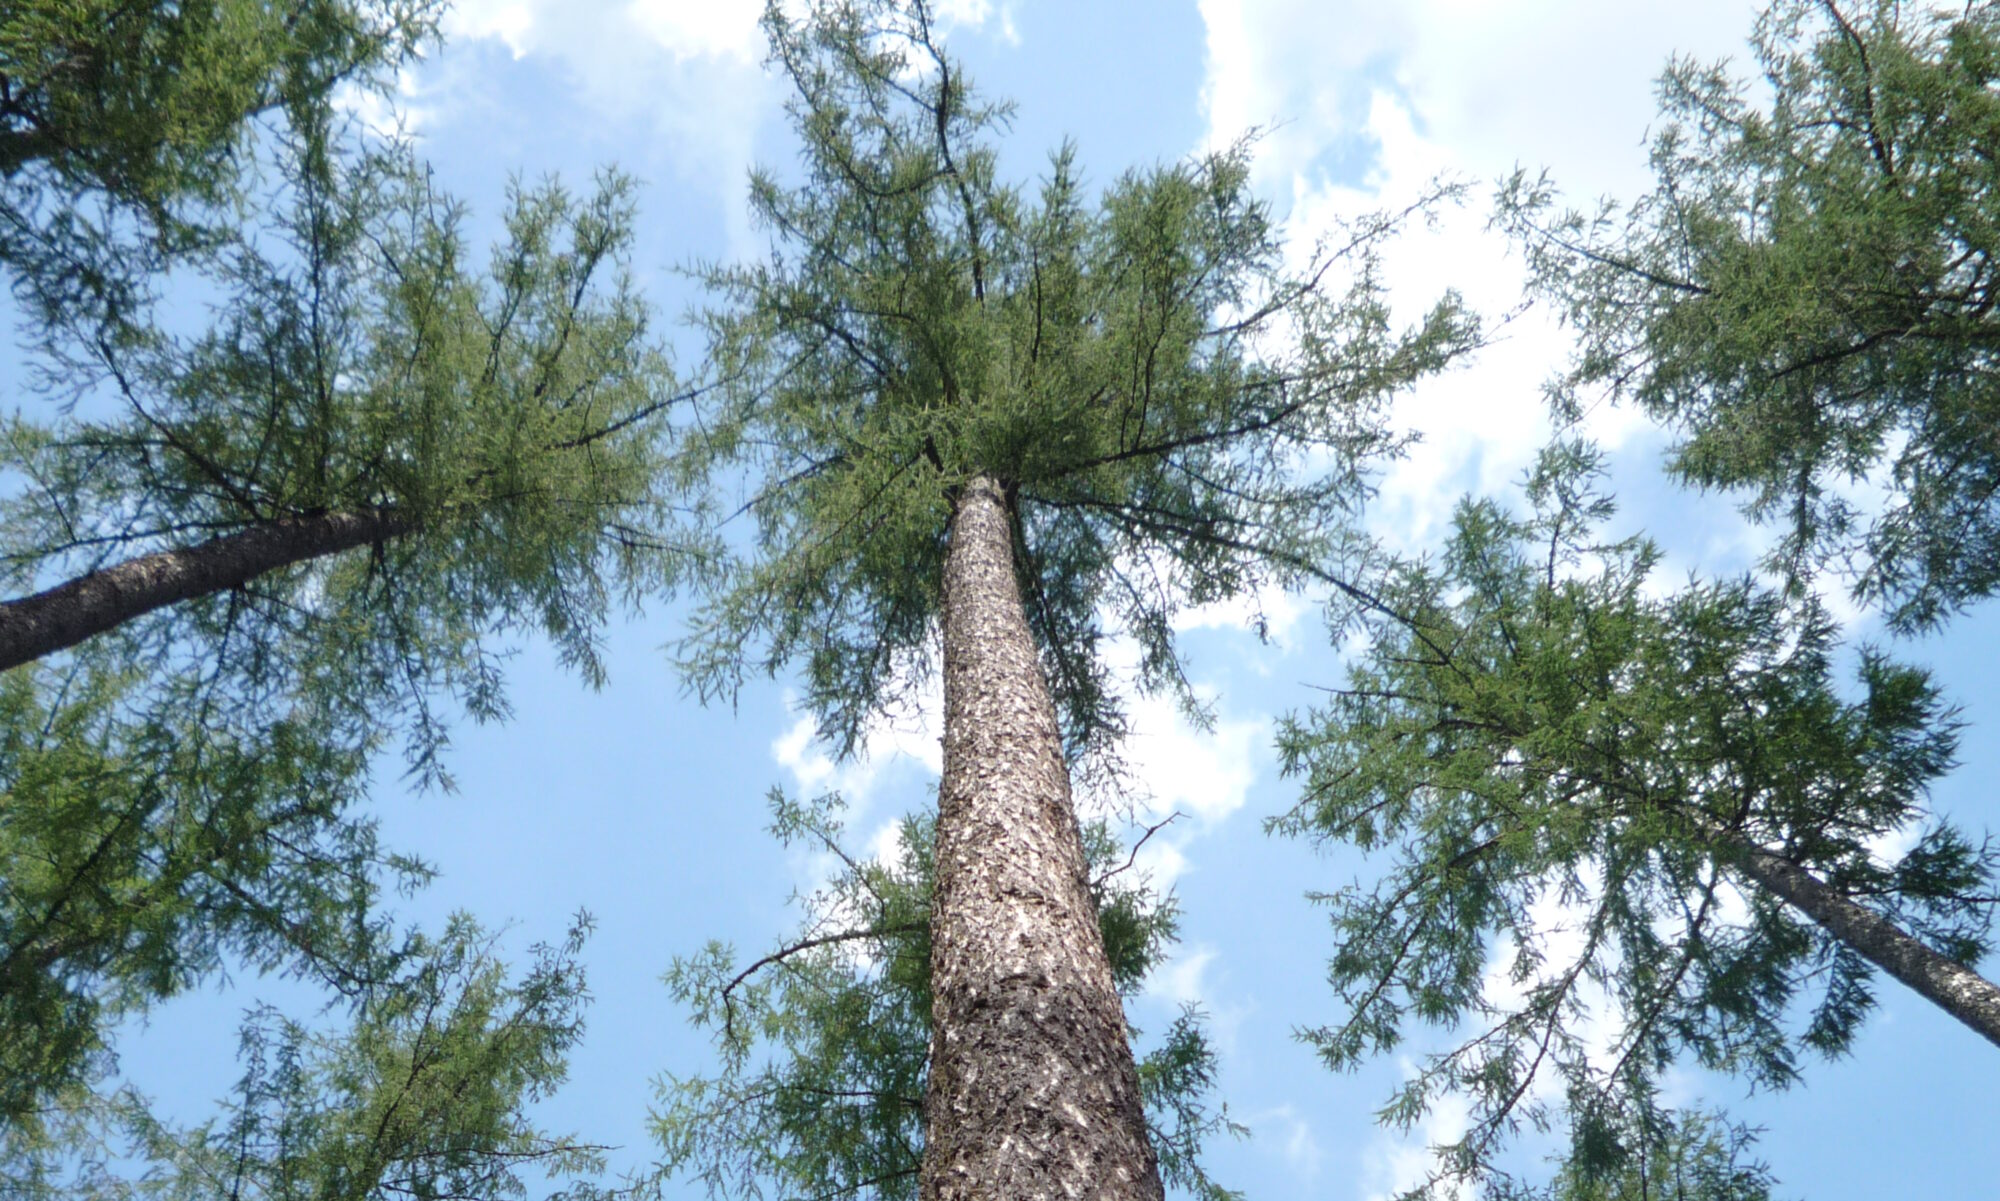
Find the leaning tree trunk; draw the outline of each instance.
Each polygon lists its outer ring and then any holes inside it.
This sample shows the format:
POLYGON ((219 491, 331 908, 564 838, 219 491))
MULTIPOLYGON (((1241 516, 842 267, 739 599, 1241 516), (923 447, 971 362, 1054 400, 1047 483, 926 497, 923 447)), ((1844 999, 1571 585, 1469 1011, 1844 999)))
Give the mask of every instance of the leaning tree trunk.
POLYGON ((135 618, 179 602, 242 585, 273 570, 402 535, 411 529, 409 522, 389 509, 274 519, 196 545, 144 555, 77 578, 27 597, 0 604, 0 670, 9 669, 67 648, 135 618))
POLYGON ((1124 1017, 1098 926, 1054 710, 1023 609, 1015 573, 1007 497, 999 483, 984 475, 967 484, 956 501, 945 568, 943 622, 945 721, 932 924, 932 1040, 920 1195, 923 1201, 1162 1198, 1163 1190, 1148 1136, 1124 1017))
POLYGON ((1738 868, 1751 880, 1795 908, 1844 943, 1990 1041, 2000 1045, 2000 987, 1966 966, 1945 956, 1893 922, 1855 902, 1795 864, 1763 850, 1739 845, 1738 868))

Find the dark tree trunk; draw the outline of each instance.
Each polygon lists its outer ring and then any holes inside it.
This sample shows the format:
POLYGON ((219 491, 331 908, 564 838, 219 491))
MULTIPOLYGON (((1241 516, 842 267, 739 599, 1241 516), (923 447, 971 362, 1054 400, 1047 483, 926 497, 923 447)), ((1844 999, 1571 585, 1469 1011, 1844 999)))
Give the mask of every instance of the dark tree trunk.
POLYGON ((943 620, 945 721, 932 926, 933 1028, 920 1196, 926 1201, 1161 1198, 1164 1194, 1148 1136, 1124 1017, 1101 939, 1054 711, 1023 610, 1014 564, 1007 497, 997 481, 979 476, 957 498, 945 570, 943 620))
POLYGON ((1756 848, 1745 848, 1737 864, 1748 878, 1792 906, 1869 960, 1995 1044, 2000 1046, 2000 987, 1966 966, 1943 955, 1891 921, 1852 900, 1793 863, 1756 848))
POLYGON ((389 510, 276 519, 193 546, 144 555, 0 606, 0 670, 10 669, 69 647, 130 620, 184 600, 238 586, 268 572, 300 562, 399 536, 411 529, 407 521, 389 510))

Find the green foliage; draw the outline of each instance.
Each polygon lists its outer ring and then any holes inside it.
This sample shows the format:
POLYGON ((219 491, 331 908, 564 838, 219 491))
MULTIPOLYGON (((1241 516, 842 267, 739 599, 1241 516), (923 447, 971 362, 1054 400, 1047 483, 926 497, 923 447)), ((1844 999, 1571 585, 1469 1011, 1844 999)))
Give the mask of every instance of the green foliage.
POLYGON ((624 269, 633 220, 629 181, 610 174, 583 200, 554 184, 514 191, 504 240, 482 273, 463 235, 463 209, 433 188, 426 171, 399 148, 330 159, 308 138, 283 144, 267 222, 243 230, 204 263, 200 284, 220 295, 207 326, 189 334, 135 316, 107 328, 85 319, 51 327, 47 381, 76 413, 15 417, 0 434, 0 463, 28 482, 0 508, 0 562, 19 589, 160 549, 285 518, 331 513, 390 513, 412 531, 363 556, 305 564, 122 630, 140 659, 185 643, 234 644, 238 658, 275 656, 286 631, 311 626, 315 656, 299 673, 339 672, 349 683, 325 692, 372 704, 397 677, 449 682, 478 709, 491 709, 489 670, 467 646, 491 624, 538 624, 570 662, 598 675, 593 636, 611 598, 606 550, 632 590, 659 582, 669 562, 649 532, 663 515, 652 484, 659 465, 654 418, 668 407, 670 374, 647 334, 647 314, 624 269))
MULTIPOLYGON (((14 588, 24 591, 119 561, 282 519, 381 512, 415 533, 339 563, 317 562, 261 580, 237 594, 140 623, 126 654, 145 661, 198 644, 242 664, 290 653, 293 675, 344 674, 325 698, 354 694, 357 707, 445 683, 480 713, 495 709, 491 665, 468 645, 494 624, 538 624, 572 663, 599 675, 593 636, 616 589, 634 596, 663 582, 657 441, 672 382, 626 268, 634 216, 630 181, 610 172, 583 198, 553 182, 511 189, 504 239, 483 271, 464 234, 465 214, 403 145, 351 132, 329 94, 338 81, 371 82, 431 36, 436 10, 422 1, 257 4, 219 0, 190 5, 35 4, 10 10, 5 29, 26 66, 6 73, 26 125, 53 122, 35 106, 143 109, 180 137, 145 153, 193 155, 206 165, 194 199, 227 204, 229 218, 169 260, 130 254, 117 227, 76 228, 82 259, 55 264, 70 291, 25 315, 33 372, 54 411, 16 410, 0 438, 0 468, 21 479, 0 508, 0 559, 14 588), (135 258, 129 290, 78 267, 82 260, 135 258), (316 658, 278 650, 282 630, 311 625, 316 658), (89 97, 57 100, 95 71, 104 75, 89 97)), ((90 162, 129 154, 120 122, 76 119, 61 148, 90 162)), ((177 189, 119 190, 123 174, 64 168, 77 187, 136 202, 177 189)), ((428 771, 433 725, 418 711, 414 753, 428 771)), ((34 264, 9 262, 18 287, 40 286, 34 264)))
POLYGON ((227 955, 246 967, 311 972, 351 998, 363 995, 400 956, 371 904, 385 869, 411 885, 425 876, 420 864, 388 859, 375 844, 373 824, 343 818, 362 776, 362 748, 340 747, 290 719, 242 727, 195 706, 166 703, 135 722, 119 713, 129 684, 102 672, 79 670, 62 679, 24 670, 0 676, 0 976, 0 1127, 36 1128, 46 1098, 89 1084, 107 1068, 107 1026, 218 972, 227 955))
POLYGON ((1362 220, 1291 268, 1266 207, 1249 194, 1247 147, 1124 174, 1094 193, 1065 147, 1032 197, 998 180, 992 137, 1006 130, 1007 108, 980 100, 936 41, 928 7, 920 2, 823 3, 799 15, 773 4, 764 19, 776 64, 797 90, 788 107, 803 148, 796 181, 765 170, 752 176, 751 207, 773 240, 768 262, 703 271, 715 301, 706 318, 720 388, 682 465, 692 477, 744 472, 757 531, 754 554, 716 581, 686 664, 703 690, 729 692, 749 665, 802 667, 807 700, 838 749, 851 751, 866 715, 929 673, 952 493, 982 474, 1000 480, 1010 497, 1027 608, 1072 754, 1105 749, 1121 727, 1119 703, 1097 651, 1106 614, 1142 644, 1142 686, 1184 689, 1170 635, 1176 608, 1304 577, 1341 549, 1371 461, 1398 448, 1382 417, 1392 393, 1451 362, 1478 339, 1474 321, 1448 296, 1412 330, 1393 329, 1375 253, 1409 213, 1362 220))
POLYGON ((415 775, 444 783, 445 697, 477 717, 502 715, 499 636, 539 628, 591 682, 601 678, 597 633, 610 606, 669 583, 676 561, 656 480, 671 377, 627 273, 633 188, 612 172, 581 197, 552 182, 511 189, 502 242, 484 265, 466 240, 464 213, 404 145, 355 132, 333 93, 338 84, 378 87, 434 34, 441 7, 430 0, 210 0, 173 4, 29 0, 0 12, 0 262, 20 303, 26 374, 53 403, 15 408, 0 429, 0 578, 17 595, 154 553, 327 515, 388 519, 375 547, 306 561, 155 613, 0 679, 0 1130, 11 1174, 43 1191, 85 1188, 107 1195, 325 1197, 520 1195, 514 1164, 587 1167, 589 1149, 534 1134, 521 1112, 559 1079, 583 994, 572 946, 547 953, 524 983, 508 983, 474 931, 461 923, 435 944, 395 931, 379 906, 381 890, 422 883, 423 864, 387 852, 353 810, 375 755, 400 739, 415 775), (356 1022, 343 1037, 260 1012, 245 1035, 251 1070, 226 1121, 186 1132, 157 1123, 130 1091, 107 1093, 116 1024, 228 970, 285 971, 323 985, 356 1022), (151 1173, 137 1182, 90 1170, 93 1143, 112 1133, 151 1173))
POLYGON ((242 195, 244 155, 252 145, 252 121, 263 114, 313 121, 342 81, 373 88, 433 38, 443 5, 428 0, 12 0, 0 14, 0 262, 13 272, 15 292, 51 313, 95 287, 132 282, 173 255, 222 232, 242 195))
MULTIPOLYGON (((387 515, 403 533, 343 555, 310 560, 134 620, 62 656, 8 673, 0 698, 0 1124, 32 1120, 47 1097, 98 1078, 114 1023, 234 966, 305 974, 351 1000, 405 951, 373 909, 381 887, 420 883, 422 865, 386 852, 353 813, 372 756, 400 741, 413 774, 439 784, 450 708, 500 717, 501 638, 535 628, 592 683, 602 677, 597 633, 611 606, 668 584, 678 562, 657 480, 672 379, 626 269, 634 217, 630 181, 608 172, 582 197, 552 182, 512 189, 502 239, 486 264, 468 243, 465 214, 404 146, 342 133, 325 94, 337 80, 397 62, 430 28, 425 5, 123 6, 86 45, 90 4, 10 9, 6 37, 55 39, 66 58, 119 71, 118 55, 139 55, 164 74, 100 103, 141 105, 153 86, 182 88, 157 104, 220 104, 218 88, 250 107, 170 120, 171 144, 113 143, 125 126, 73 121, 74 157, 23 164, 8 177, 8 204, 52 178, 77 194, 109 189, 111 204, 223 206, 231 214, 164 256, 134 252, 120 281, 71 266, 127 258, 131 225, 64 219, 63 291, 23 310, 46 407, 16 409, 0 428, 0 578, 18 595, 116 563, 289 519, 335 514, 387 515), (153 175, 118 175, 105 164, 148 153, 153 175), (253 139, 242 118, 274 105, 283 109, 253 139)), ((42 264, 8 259, 19 288, 43 287, 42 264)))
POLYGON ((1861 0, 1850 17, 1833 4, 1778 0, 1760 20, 1754 43, 1762 78, 1753 88, 1725 66, 1676 61, 1661 81, 1662 126, 1652 149, 1657 188, 1623 214, 1608 203, 1592 214, 1558 212, 1547 182, 1516 178, 1502 200, 1507 219, 1524 241, 1541 290, 1559 300, 1583 342, 1565 393, 1574 407, 1580 389, 1603 387, 1631 398, 1682 433, 1673 468, 1692 484, 1748 491, 1750 513, 1784 528, 1783 559, 1796 572, 1817 561, 1856 567, 1858 596, 1883 605, 1899 629, 1928 627, 2000 586, 2000 452, 1990 434, 2000 416, 1993 348, 2000 331, 1994 312, 2000 169, 1991 150, 2000 129, 2000 7, 1986 1, 1943 9, 1888 0, 1861 0), (1887 490, 1879 506, 1853 499, 1862 478, 1887 490))
POLYGON ((535 1129, 523 1112, 565 1078, 565 1054, 581 1035, 586 985, 576 958, 589 924, 582 918, 561 946, 537 946, 533 968, 512 980, 477 927, 461 915, 438 940, 415 939, 397 973, 374 984, 354 1007, 351 1025, 337 1032, 286 1018, 267 1006, 251 1011, 241 1032, 244 1072, 221 1118, 188 1129, 156 1119, 143 1097, 127 1089, 103 1099, 75 1092, 60 1099, 46 1124, 0 1128, 0 1189, 21 1201, 186 1201, 221 1196, 273 1201, 384 1201, 392 1197, 525 1198, 524 1172, 533 1169, 564 1181, 562 1196, 582 1201, 610 1196, 590 1179, 602 1172, 601 1148, 535 1129))
MULTIPOLYGON (((1779 856, 1965 963, 1987 949, 1993 854, 1925 811, 1925 788, 1951 766, 1958 723, 1924 674, 1865 649, 1857 656, 1858 693, 1848 697, 1835 687, 1836 628, 1812 601, 1792 602, 1747 580, 1690 583, 1668 594, 1651 581, 1658 552, 1640 539, 1603 545, 1592 538, 1611 505, 1593 490, 1596 454, 1573 444, 1552 449, 1529 482, 1534 515, 1516 518, 1491 501, 1461 504, 1445 554, 1391 569, 1369 619, 1374 645, 1320 711, 1287 721, 1279 740, 1286 770, 1306 778, 1305 800, 1275 824, 1284 833, 1389 853, 1381 881, 1325 896, 1339 945, 1329 971, 1346 1016, 1306 1035, 1330 1065, 1344 1069, 1399 1045, 1414 1024, 1471 1030, 1455 1048, 1428 1056, 1383 1114, 1407 1127, 1445 1092, 1471 1102, 1471 1130, 1440 1159, 1448 1176, 1480 1173, 1509 1129, 1549 1121, 1548 1097, 1566 1096, 1573 1124, 1600 1110, 1651 1123, 1651 1080, 1682 1058, 1779 1087, 1798 1076, 1800 1049, 1840 1054, 1873 1003, 1870 965, 1736 869, 1751 848, 1779 856), (1921 824, 1925 831, 1899 858, 1890 847, 1921 824)), ((1577 1172, 1605 1171, 1596 1154, 1618 1140, 1579 1138, 1577 1172)))
POLYGON ((209 326, 189 335, 134 321, 71 342, 66 374, 99 385, 73 412, 14 417, 0 434, 0 463, 26 485, 0 503, 0 563, 17 590, 221 532, 326 512, 390 512, 410 531, 369 549, 301 564, 133 621, 57 661, 11 672, 0 709, 0 874, 0 1039, 41 1060, 7 1079, 0 1114, 19 1115, 38 1090, 87 1076, 108 1022, 216 974, 228 953, 256 968, 305 971, 346 993, 363 954, 375 865, 415 881, 422 873, 376 848, 371 829, 349 817, 371 754, 401 735, 412 772, 442 783, 447 716, 434 710, 442 694, 481 718, 503 714, 496 635, 538 627, 590 681, 602 677, 595 639, 611 602, 667 581, 674 561, 659 536, 657 420, 673 398, 622 264, 633 221, 626 181, 607 175, 595 196, 579 200, 553 184, 516 192, 503 242, 485 273, 469 262, 460 212, 400 150, 327 160, 311 141, 285 144, 284 206, 203 262, 219 299, 209 326), (60 1038, 18 1038, 44 1020, 60 1038))
POLYGON ((1487 1194, 1495 1201, 1727 1201, 1771 1201, 1773 1180, 1765 1166, 1747 1157, 1755 1133, 1699 1112, 1672 1116, 1651 1110, 1641 1115, 1622 1114, 1623 1125, 1600 1122, 1584 1123, 1600 1146, 1569 1156, 1551 1181, 1534 1186, 1505 1178, 1495 1180, 1487 1194))
MULTIPOLYGON (((665 980, 696 1026, 714 1030, 723 1065, 716 1077, 667 1077, 654 1120, 668 1171, 701 1179, 712 1195, 915 1198, 931 1028, 929 917, 934 822, 929 817, 905 819, 892 855, 859 861, 841 846, 837 797, 801 804, 773 791, 774 831, 781 839, 836 858, 842 867, 824 888, 801 900, 807 922, 790 944, 739 970, 733 950, 714 942, 696 956, 675 961, 665 980)), ((1166 1182, 1210 1201, 1237 1196, 1211 1180, 1198 1162, 1203 1141, 1219 1132, 1244 1133, 1222 1110, 1207 1109, 1216 1066, 1197 1011, 1188 1010, 1138 1065, 1150 1131, 1166 1182)), ((1101 823, 1085 829, 1085 849, 1109 963, 1120 992, 1130 996, 1173 943, 1177 905, 1128 873, 1132 859, 1101 823)))

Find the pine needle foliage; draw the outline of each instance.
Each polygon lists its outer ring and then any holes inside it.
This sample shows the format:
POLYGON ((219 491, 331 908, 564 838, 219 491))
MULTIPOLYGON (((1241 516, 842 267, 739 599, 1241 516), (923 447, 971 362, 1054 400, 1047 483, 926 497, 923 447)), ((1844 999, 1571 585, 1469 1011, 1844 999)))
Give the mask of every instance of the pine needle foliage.
POLYGON ((1771 1201, 1775 1180, 1766 1166, 1750 1156, 1756 1132, 1698 1111, 1675 1115, 1652 1109, 1641 1115, 1630 1115, 1622 1126, 1600 1121, 1591 1125, 1592 1137, 1619 1139, 1620 1149, 1613 1164, 1603 1165, 1604 1156, 1573 1155, 1562 1161, 1552 1179, 1535 1184, 1512 1179, 1495 1180, 1486 1195, 1497 1201, 1771 1201))
POLYGON ((0 907, 0 1126, 38 1127, 47 1101, 97 1081, 111 1070, 110 1031, 120 1019, 218 974, 227 962, 259 971, 287 969, 323 980, 339 995, 358 1000, 390 973, 401 953, 374 902, 384 884, 413 886, 428 875, 420 863, 392 858, 376 844, 373 824, 346 817, 365 772, 364 754, 294 720, 241 724, 217 720, 200 706, 161 705, 136 721, 121 711, 132 683, 104 672, 73 674, 53 686, 38 673, 15 671, 0 677, 0 907))
POLYGON ((1524 244, 1540 290, 1556 300, 1580 334, 1582 350, 1560 392, 1571 412, 1601 392, 1632 399, 1681 435, 1671 465, 1686 482, 1747 494, 1747 512, 1782 531, 1778 560, 1796 574, 1827 564, 1852 573, 1855 591, 1903 630, 1930 628, 2000 586, 2000 467, 1995 256, 2000 250, 2000 168, 1992 151, 2000 129, 2000 5, 1984 2, 1944 7, 1887 0, 1780 0, 1764 12, 1754 35, 1755 78, 1723 65, 1677 60, 1660 81, 1661 123, 1652 148, 1656 188, 1625 211, 1608 201, 1593 212, 1562 212, 1546 179, 1516 178, 1503 195, 1503 214, 1524 244))
POLYGON ((574 944, 543 954, 525 981, 507 982, 483 938, 462 922, 433 942, 395 928, 381 894, 422 884, 426 866, 384 849, 357 810, 372 763, 399 744, 420 783, 449 784, 440 755, 454 714, 504 716, 499 667, 509 635, 540 630, 590 683, 602 678, 597 632, 612 606, 668 586, 680 562, 658 481, 663 427, 678 396, 627 269, 634 217, 631 183, 608 171, 582 196, 550 181, 511 188, 500 242, 487 263, 469 242, 466 215, 404 143, 359 129, 336 88, 379 89, 434 36, 441 7, 426 0, 201 0, 173 3, 25 0, 0 11, 0 264, 18 301, 23 384, 36 389, 0 421, 0 619, 10 643, 0 687, 0 1140, 20 1195, 344 1197, 522 1195, 517 1166, 588 1167, 592 1149, 535 1133, 523 1110, 559 1080, 584 994, 574 944), (250 1072, 224 1120, 190 1130, 163 1124, 111 1077, 118 1024, 229 971, 294 973, 324 987, 347 1032, 259 1012, 245 1035, 250 1072), (87 607, 195 560, 224 568, 143 605, 87 607), (108 1136, 148 1174, 90 1170, 108 1136))
POLYGON ((251 151, 258 120, 322 107, 337 85, 376 88, 435 37, 443 5, 425 0, 15 0, 0 13, 0 255, 17 296, 43 315, 59 313, 89 295, 141 285, 147 273, 220 234, 240 210, 245 155, 251 151))
MULTIPOLYGON (((800 900, 807 922, 787 945, 743 968, 731 947, 716 943, 672 965, 665 980, 696 1026, 712 1029, 723 1063, 718 1075, 664 1078, 654 1119, 667 1173, 701 1180, 712 1196, 857 1197, 907 1201, 916 1197, 923 1142, 922 1117, 930 1040, 930 907, 934 821, 928 816, 904 820, 892 854, 859 859, 842 846, 837 795, 802 802, 773 791, 774 833, 788 844, 835 857, 842 867, 824 887, 800 900)), ((1199 1011, 1188 1009, 1138 1063, 1150 1134, 1166 1183, 1207 1201, 1238 1197, 1209 1178, 1198 1157, 1214 1134, 1244 1135, 1223 1107, 1209 1108, 1216 1066, 1199 1011)), ((1092 891, 1115 982, 1124 995, 1134 993, 1176 940, 1178 906, 1132 870, 1133 857, 1103 824, 1084 830, 1092 891)))
POLYGON ((533 966, 514 977, 494 955, 493 939, 460 914, 437 939, 415 938, 394 975, 377 983, 343 1028, 288 1018, 267 1005, 251 1010, 241 1030, 240 1060, 245 1068, 218 1118, 189 1128, 156 1117, 145 1097, 127 1088, 107 1097, 66 1094, 39 1128, 13 1127, 0 1132, 0 1187, 18 1201, 185 1201, 222 1196, 268 1201, 387 1201, 391 1198, 525 1198, 536 1174, 557 1182, 554 1198, 594 1201, 618 1194, 599 1185, 603 1148, 537 1129, 524 1115, 566 1076, 566 1053, 580 1037, 587 990, 577 956, 589 926, 583 918, 560 945, 533 947, 533 966))
MULTIPOLYGON (((583 198, 554 183, 513 190, 503 239, 483 269, 464 232, 465 213, 402 147, 337 149, 313 131, 283 137, 264 222, 247 228, 180 284, 217 295, 209 320, 190 330, 158 313, 103 320, 87 312, 49 325, 39 370, 56 412, 18 412, 0 431, 0 461, 27 484, 0 504, 0 568, 19 591, 222 535, 328 515, 377 516, 384 524, 371 553, 305 563, 120 628, 129 656, 142 660, 204 643, 247 656, 274 656, 289 629, 313 626, 314 659, 300 673, 339 671, 377 683, 350 689, 360 699, 398 677, 450 682, 477 710, 493 709, 488 666, 467 652, 468 640, 495 624, 538 626, 591 679, 602 674, 593 639, 611 601, 658 585, 673 563, 660 540, 658 427, 676 394, 625 265, 634 219, 630 181, 609 173, 583 198)), ((430 727, 419 721, 414 754, 427 763, 430 727)))
POLYGON ((1386 577, 1368 651, 1322 708, 1286 722, 1279 740, 1285 770, 1304 779, 1305 797, 1275 828, 1317 842, 1341 840, 1388 858, 1379 880, 1324 895, 1338 944, 1328 972, 1344 1014, 1304 1034, 1331 1067, 1350 1069, 1428 1026, 1455 1032, 1384 1106, 1385 1119, 1408 1128, 1445 1094, 1470 1103, 1470 1129, 1439 1157, 1440 1180, 1486 1173, 1511 1129, 1550 1124, 1566 1106, 1582 1174, 1630 1170, 1634 1130, 1657 1127, 1652 1081, 1684 1061, 1780 1088, 1799 1078, 1802 1054, 1841 1055, 1875 1002, 1873 967, 1858 949, 1767 888, 1761 865, 1777 860, 1892 923, 1950 960, 1973 965, 1989 949, 1994 853, 1927 809, 1926 788, 1952 765, 1958 721, 1925 674, 1869 649, 1843 656, 1835 625, 1819 607, 1739 578, 1663 589, 1653 581, 1659 552, 1641 538, 1604 544, 1595 535, 1612 506, 1596 489, 1597 454, 1575 443, 1549 450, 1529 484, 1533 513, 1518 517, 1491 500, 1462 503, 1443 554, 1397 565, 1386 577), (1841 659, 1853 660, 1855 687, 1837 685, 1841 659))
POLYGON ((1072 147, 1057 150, 1037 188, 1001 181, 993 139, 1007 132, 1008 106, 981 99, 940 44, 935 15, 923 0, 823 1, 766 9, 773 64, 795 91, 787 106, 800 147, 796 170, 754 172, 750 206, 772 243, 766 261, 702 269, 713 302, 704 317, 720 387, 682 464, 692 478, 746 480, 742 510, 756 523, 752 552, 714 582, 685 656, 689 676, 706 694, 730 693, 748 668, 800 668, 807 702, 838 751, 851 752, 868 716, 931 674, 951 494, 976 476, 999 480, 1011 500, 1025 601, 1072 757, 1106 749, 1122 726, 1117 691, 1098 653, 1106 617, 1141 644, 1143 686, 1183 689, 1170 630, 1178 608, 1296 580, 1340 552, 1370 464, 1400 446, 1382 419, 1392 394, 1455 360, 1477 341, 1476 324, 1449 295, 1411 329, 1394 327, 1376 261, 1381 244, 1418 211, 1362 219, 1310 252, 1288 258, 1268 208, 1249 189, 1249 144, 1121 174, 1099 189, 1087 182, 1072 147))
MULTIPOLYGON (((319 92, 273 91, 254 138, 237 115, 212 114, 227 143, 210 147, 216 193, 188 194, 236 213, 165 256, 135 255, 131 288, 85 273, 70 278, 74 302, 23 311, 31 375, 46 395, 0 421, 0 579, 18 599, 0 603, 0 622, 36 597, 138 563, 337 519, 364 524, 373 535, 338 552, 308 552, 175 604, 137 613, 82 643, 8 671, 0 695, 0 1015, 0 1122, 32 1120, 43 1096, 99 1078, 116 1022, 236 966, 305 973, 351 1001, 398 944, 373 908, 381 889, 420 883, 423 865, 382 849, 353 811, 375 757, 398 746, 419 783, 448 785, 442 754, 454 716, 504 717, 500 667, 510 636, 538 630, 589 683, 602 679, 598 632, 612 608, 669 585, 681 560, 658 481, 665 421, 679 397, 627 268, 634 218, 631 182, 608 172, 583 196, 552 181, 511 190, 499 243, 485 263, 468 238, 466 214, 404 146, 343 125, 327 89, 350 72, 297 61, 319 92)), ((69 226, 91 259, 123 257, 131 226, 69 226)), ((386 33, 346 45, 356 71, 400 45, 386 33)), ((131 200, 79 166, 68 182, 113 206, 131 200)), ((7 262, 17 285, 36 286, 36 265, 7 262)), ((171 36, 200 33, 198 4, 171 36)), ((393 8, 380 19, 417 20, 428 10, 393 8)))

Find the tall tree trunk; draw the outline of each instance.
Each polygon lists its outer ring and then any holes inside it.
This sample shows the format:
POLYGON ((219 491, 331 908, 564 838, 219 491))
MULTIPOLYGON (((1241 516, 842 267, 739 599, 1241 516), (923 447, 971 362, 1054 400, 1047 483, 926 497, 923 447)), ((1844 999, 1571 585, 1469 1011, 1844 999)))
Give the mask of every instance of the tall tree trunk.
POLYGON ((2000 1045, 2000 987, 1966 966, 1943 955, 1891 921, 1852 900, 1793 863, 1768 852, 1739 844, 1738 867, 1748 878, 1792 906, 1847 945, 1996 1045, 2000 1045))
POLYGON ((275 519, 192 546, 143 555, 0 606, 0 670, 6 670, 64 649, 137 617, 184 600, 238 586, 269 571, 408 533, 410 522, 390 510, 275 519))
POLYGON ((1015 571, 1007 498, 999 482, 982 475, 962 489, 950 527, 943 613, 945 722, 932 925, 932 1041, 920 1196, 926 1201, 1065 1199, 1158 1199, 1164 1195, 1145 1122, 1125 1020, 1101 939, 1055 714, 1023 609, 1015 571))

